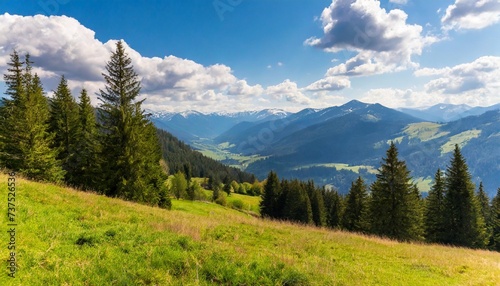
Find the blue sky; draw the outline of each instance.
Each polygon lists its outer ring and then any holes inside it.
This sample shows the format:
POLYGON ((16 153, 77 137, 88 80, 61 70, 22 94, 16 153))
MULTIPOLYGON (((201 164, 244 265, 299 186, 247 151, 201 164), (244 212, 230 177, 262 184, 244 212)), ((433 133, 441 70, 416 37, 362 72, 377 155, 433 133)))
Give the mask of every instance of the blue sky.
POLYGON ((368 0, 207 0, 155 1, 5 0, 0 3, 0 61, 0 71, 4 72, 9 53, 14 49, 32 54, 49 96, 62 73, 67 76, 75 96, 83 86, 94 94, 93 103, 98 104, 96 93, 102 85, 101 72, 116 40, 124 40, 143 83, 143 94, 147 99, 144 107, 157 110, 180 111, 191 109, 205 111, 231 111, 268 108, 280 108, 295 111, 309 107, 318 108, 341 104, 353 99, 380 103, 392 107, 410 107, 427 106, 442 102, 485 106, 500 102, 500 2, 496 0, 445 0, 431 1, 401 0, 382 1, 368 0))

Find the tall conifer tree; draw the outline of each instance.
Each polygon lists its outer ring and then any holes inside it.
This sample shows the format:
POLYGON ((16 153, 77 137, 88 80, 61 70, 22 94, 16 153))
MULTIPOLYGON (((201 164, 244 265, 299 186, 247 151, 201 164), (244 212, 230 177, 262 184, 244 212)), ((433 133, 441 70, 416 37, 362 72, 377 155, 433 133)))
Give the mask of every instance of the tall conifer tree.
POLYGON ((279 218, 278 209, 278 200, 280 196, 281 191, 280 190, 280 184, 279 179, 277 175, 274 171, 270 171, 267 178, 266 182, 264 186, 264 190, 260 204, 261 215, 264 217, 275 218, 279 218))
POLYGON ((19 143, 23 156, 23 163, 20 172, 24 173, 27 177, 37 180, 56 182, 60 182, 63 178, 65 173, 61 167, 60 161, 57 160, 57 151, 50 147, 53 141, 54 136, 48 132, 49 108, 47 99, 44 95, 41 81, 37 75, 32 75, 28 57, 26 59, 26 74, 25 74, 27 90, 27 96, 24 108, 24 117, 18 118, 24 127, 24 137, 19 143))
POLYGON ((123 43, 119 41, 116 45, 116 50, 112 53, 110 61, 106 64, 106 71, 103 75, 106 83, 105 89, 100 91, 100 98, 102 102, 99 115, 102 126, 103 138, 103 149, 105 177, 105 193, 110 196, 118 197, 153 204, 159 204, 163 199, 168 200, 164 183, 166 178, 160 167, 161 154, 155 128, 141 108, 142 100, 137 99, 141 88, 139 79, 133 68, 131 60, 126 53, 123 43))
POLYGON ((335 190, 328 190, 324 189, 323 194, 326 212, 326 218, 327 226, 335 229, 340 228, 341 224, 341 220, 343 216, 343 211, 344 209, 343 204, 343 200, 339 193, 335 190))
POLYGON ((23 68, 24 62, 22 62, 18 54, 15 50, 10 56, 10 62, 7 63, 8 67, 7 72, 3 77, 6 86, 6 90, 5 94, 11 98, 2 97, 2 105, 0 108, 0 142, 1 146, 0 153, 0 161, 3 166, 13 170, 19 170, 22 164, 23 156, 18 143, 21 130, 20 121, 15 120, 15 118, 21 116, 23 112, 23 106, 26 101, 26 86, 23 80, 23 76, 24 72, 23 68))
POLYGON ((495 251, 500 251, 500 187, 499 189, 498 187, 496 196, 494 197, 492 201, 491 212, 491 220, 492 232, 491 245, 492 249, 497 250, 495 251))
POLYGON ((62 76, 59 84, 54 94, 53 98, 49 100, 50 108, 49 131, 54 134, 54 138, 53 147, 58 150, 58 158, 61 162, 62 166, 66 173, 65 178, 66 182, 71 185, 75 185, 76 181, 76 171, 75 158, 74 158, 76 150, 78 121, 78 106, 70 91, 64 76, 62 76))
POLYGON ((64 173, 60 166, 60 162, 56 158, 57 152, 50 147, 54 136, 48 132, 49 107, 39 77, 33 73, 29 54, 25 55, 25 60, 23 63, 15 51, 11 56, 11 60, 8 64, 9 68, 4 77, 7 87, 7 94, 12 98, 3 100, 4 106, 1 110, 2 124, 0 137, 3 145, 2 162, 8 168, 22 173, 29 178, 44 181, 59 182, 63 179, 64 173))
POLYGON ((78 122, 76 132, 76 140, 75 155, 73 159, 75 166, 75 173, 73 181, 76 186, 85 190, 99 190, 99 179, 101 174, 100 169, 101 164, 98 126, 96 120, 95 112, 86 90, 82 89, 79 99, 78 110, 78 122))
POLYGON ((312 211, 310 201, 306 191, 300 182, 296 180, 292 180, 288 185, 285 203, 283 208, 283 212, 284 218, 293 221, 301 222, 307 224, 313 223, 312 211))
MULTIPOLYGON (((316 226, 326 226, 326 211, 324 203, 324 199, 321 190, 317 188, 314 188, 312 195, 310 199, 313 221, 316 226)), ((314 183, 312 183, 313 185, 314 187, 314 183)))
POLYGON ((445 228, 447 232, 444 243, 460 246, 479 248, 484 247, 486 238, 485 235, 485 224, 480 212, 480 207, 474 192, 475 187, 471 180, 471 176, 469 172, 466 162, 462 155, 458 145, 456 145, 454 151, 450 164, 446 170, 445 189, 445 202, 446 206, 445 219, 445 228))
POLYGON ((442 176, 442 172, 439 168, 435 175, 434 183, 426 199, 426 205, 424 219, 425 231, 425 235, 427 242, 442 243, 443 244, 446 232, 444 221, 445 214, 446 210, 444 196, 445 198, 445 189, 444 180, 442 176))
POLYGON ((351 187, 347 196, 346 203, 345 211, 342 218, 342 227, 347 230, 351 231, 362 232, 369 232, 369 205, 367 187, 360 176, 356 181, 352 183, 351 187))
POLYGON ((477 194, 477 198, 480 210, 480 214, 485 224, 485 229, 486 233, 485 235, 487 238, 486 244, 489 245, 491 244, 492 230, 492 213, 490 203, 488 196, 484 190, 484 187, 482 182, 480 182, 479 188, 477 194))
POLYGON ((398 159, 398 152, 394 143, 391 143, 381 166, 377 175, 377 180, 372 184, 371 189, 372 196, 371 201, 371 225, 372 231, 376 234, 404 241, 420 239, 422 235, 421 222, 421 217, 418 210, 413 207, 418 204, 418 197, 414 194, 415 189, 411 181, 410 172, 407 168, 405 162, 398 159))

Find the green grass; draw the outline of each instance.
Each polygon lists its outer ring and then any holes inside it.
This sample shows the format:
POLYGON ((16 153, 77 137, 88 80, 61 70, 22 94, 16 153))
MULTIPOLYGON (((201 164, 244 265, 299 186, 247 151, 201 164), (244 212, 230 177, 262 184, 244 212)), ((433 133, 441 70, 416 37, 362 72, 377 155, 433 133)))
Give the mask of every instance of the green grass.
POLYGON ((480 136, 482 131, 480 130, 469 130, 458 134, 451 137, 450 138, 448 142, 441 146, 441 154, 445 154, 453 151, 455 147, 455 144, 458 144, 460 148, 462 148, 471 140, 480 136))
MULTIPOLYGON (((263 220, 235 210, 210 203, 173 200, 173 210, 169 211, 51 185, 31 182, 18 178, 17 197, 17 252, 19 268, 15 279, 7 277, 6 266, 0 278, 0 285, 250 285, 500 285, 500 253, 430 245, 399 243, 378 238, 280 222, 263 220)), ((0 236, 5 246, 8 239, 6 217, 2 215, 1 224, 5 229, 0 236)), ((7 249, 3 246, 0 255, 6 265, 7 249)), ((0 181, 5 188, 7 177, 0 174, 0 181)))
POLYGON ((409 139, 417 138, 423 142, 428 141, 439 138, 445 136, 449 134, 449 132, 441 132, 440 129, 441 125, 436 123, 426 122, 422 122, 420 123, 416 123, 410 124, 402 131, 408 135, 409 139))
POLYGON ((217 145, 208 144, 201 140, 196 142, 192 142, 192 146, 197 150, 204 155, 208 157, 228 164, 234 167, 239 168, 243 170, 248 167, 249 164, 253 163, 258 160, 267 158, 264 156, 260 156, 256 155, 248 156, 232 153, 228 148, 234 147, 234 143, 232 146, 229 142, 222 143, 217 145))
MULTIPOLYGON (((231 193, 231 195, 226 197, 227 206, 225 207, 231 208, 248 213, 255 216, 260 214, 260 210, 259 205, 261 200, 260 196, 251 196, 234 193, 231 193), (235 201, 241 202, 241 207, 236 207, 239 203, 235 201)), ((205 194, 206 194, 207 198, 212 198, 213 194, 212 190, 204 190, 205 194)))
POLYGON ((234 201, 241 201, 242 205, 241 211, 242 210, 251 212, 255 214, 260 214, 260 212, 259 205, 261 200, 260 196, 250 196, 233 193, 231 193, 231 195, 227 197, 227 201, 230 207, 231 206, 236 202, 234 201))

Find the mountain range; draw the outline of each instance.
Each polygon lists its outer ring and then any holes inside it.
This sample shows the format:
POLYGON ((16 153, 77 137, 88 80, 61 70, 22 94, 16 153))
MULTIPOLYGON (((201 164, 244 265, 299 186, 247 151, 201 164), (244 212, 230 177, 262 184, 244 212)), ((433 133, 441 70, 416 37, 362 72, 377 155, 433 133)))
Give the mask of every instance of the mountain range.
POLYGON ((493 196, 500 184, 500 105, 474 108, 468 106, 443 104, 423 109, 391 109, 378 104, 369 104, 353 100, 343 105, 320 109, 305 109, 296 113, 290 113, 280 110, 269 110, 222 114, 218 113, 206 114, 192 112, 179 114, 153 113, 152 120, 157 126, 170 132, 204 154, 227 164, 239 167, 263 179, 271 169, 286 178, 312 179, 317 183, 334 187, 345 193, 349 189, 351 182, 361 175, 369 182, 373 181, 379 165, 391 140, 397 144, 401 159, 405 160, 416 182, 422 191, 427 191, 438 168, 445 170, 455 143, 460 146, 469 166, 473 179, 477 184, 482 181, 488 193, 493 196))
POLYGON ((194 140, 207 139, 211 139, 219 135, 239 123, 244 122, 256 122, 284 118, 290 115, 290 113, 279 109, 267 109, 259 111, 251 111, 231 113, 214 113, 206 114, 195 111, 188 111, 179 113, 161 112, 156 112, 148 111, 151 115, 152 120, 158 128, 163 129, 172 133, 179 139, 188 143, 194 140))
POLYGON ((500 109, 500 104, 484 107, 472 107, 468 105, 462 104, 460 105, 446 104, 438 104, 430 107, 420 108, 399 108, 398 110, 413 116, 427 121, 436 122, 448 122, 453 121, 470 116, 480 115, 488 111, 500 109))

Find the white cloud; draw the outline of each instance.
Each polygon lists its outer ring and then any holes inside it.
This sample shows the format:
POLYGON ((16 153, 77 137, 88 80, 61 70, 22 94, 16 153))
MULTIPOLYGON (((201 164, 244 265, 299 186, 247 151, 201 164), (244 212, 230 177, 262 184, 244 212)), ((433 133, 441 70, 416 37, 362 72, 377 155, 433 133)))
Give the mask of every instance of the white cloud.
POLYGON ((447 7, 445 15, 444 15, 441 20, 444 30, 449 30, 453 29, 457 30, 476 29, 481 29, 500 22, 500 1, 496 0, 456 0, 454 4, 447 7))
POLYGON ((75 19, 64 16, 47 16, 38 15, 31 17, 3 14, 0 18, 0 56, 3 69, 11 51, 15 49, 22 54, 29 52, 38 67, 42 67, 46 73, 41 75, 48 77, 57 74, 65 74, 70 78, 82 80, 95 80, 99 79, 110 50, 95 38, 95 33, 81 25, 75 19))
POLYGON ((244 96, 257 96, 261 95, 264 91, 264 90, 261 85, 258 84, 253 86, 248 85, 248 83, 244 80, 238 80, 237 82, 230 86, 227 92, 228 95, 244 96))
POLYGON ((375 0, 336 0, 322 12, 321 18, 324 34, 322 38, 311 38, 304 42, 308 45, 320 48, 330 52, 338 52, 344 50, 354 51, 358 54, 343 63, 332 68, 327 72, 327 76, 345 75, 352 76, 378 74, 403 70, 416 67, 419 65, 412 61, 412 56, 421 54, 424 47, 437 41, 437 38, 430 36, 422 36, 422 26, 406 24, 408 15, 402 10, 395 9, 388 12, 380 6, 380 2, 375 0))
POLYGON ((434 76, 441 75, 450 70, 450 68, 444 68, 440 69, 434 68, 423 68, 416 70, 414 73, 415 76, 419 77, 430 76, 434 76))
POLYGON ((389 88, 373 89, 366 92, 359 100, 371 103, 380 103, 389 107, 416 107, 431 106, 440 103, 463 104, 474 106, 486 106, 498 103, 498 94, 500 94, 500 83, 497 78, 500 78, 500 57, 486 56, 478 59, 470 63, 462 64, 452 67, 445 67, 440 69, 434 68, 425 68, 415 71, 414 75, 418 77, 434 77, 424 87, 422 90, 410 89, 397 89, 389 88))
POLYGON ((311 103, 311 100, 301 92, 296 83, 287 79, 281 83, 277 85, 267 87, 265 93, 270 97, 276 100, 285 100, 289 102, 301 104, 307 104, 311 103))
POLYGON ((319 80, 311 84, 305 88, 306 90, 311 91, 334 91, 341 90, 345 88, 349 88, 351 85, 351 83, 348 77, 340 77, 330 76, 319 80))
POLYGON ((389 0, 389 2, 397 4, 403 5, 407 4, 408 0, 389 0))
POLYGON ((486 106, 498 103, 498 94, 500 94, 500 82, 497 81, 500 76, 500 57, 486 56, 478 59, 470 63, 462 64, 453 67, 435 68, 423 68, 413 72, 416 77, 429 77, 433 78, 426 84, 422 90, 410 89, 397 89, 389 88, 373 89, 366 92, 359 100, 371 103, 380 103, 389 107, 418 107, 434 105, 440 103, 463 104, 474 106, 486 106))
POLYGON ((422 69, 415 72, 415 76, 434 76, 439 78, 430 81, 425 86, 427 92, 436 92, 448 94, 460 94, 472 91, 485 95, 496 90, 496 96, 500 90, 500 84, 497 79, 500 78, 500 57, 488 56, 483 56, 470 63, 462 64, 452 67, 447 67, 440 69, 422 69))
MULTIPOLYGON (((0 14, 0 72, 4 73, 11 53, 15 49, 21 54, 30 53, 35 64, 35 71, 41 76, 47 91, 54 90, 61 75, 65 75, 76 97, 83 86, 88 89, 94 104, 98 103, 95 93, 103 86, 102 73, 117 40, 113 40, 103 43, 96 39, 94 32, 80 24, 76 19, 64 16, 23 16, 0 14)), ((152 109, 175 109, 198 108, 202 110, 212 111, 216 108, 226 108, 251 104, 252 96, 260 96, 264 90, 260 85, 251 86, 244 80, 240 80, 234 76, 230 67, 220 64, 205 66, 188 59, 182 59, 172 55, 161 58, 157 57, 145 57, 125 43, 126 52, 130 57, 136 71, 141 79, 143 97, 147 97, 145 107, 152 109)))
POLYGON ((424 92, 419 91, 415 91, 411 89, 402 89, 384 88, 379 89, 372 89, 368 91, 364 94, 360 100, 367 103, 379 103, 383 105, 391 108, 408 107, 413 107, 430 106, 441 102, 440 99, 433 96, 424 92))

